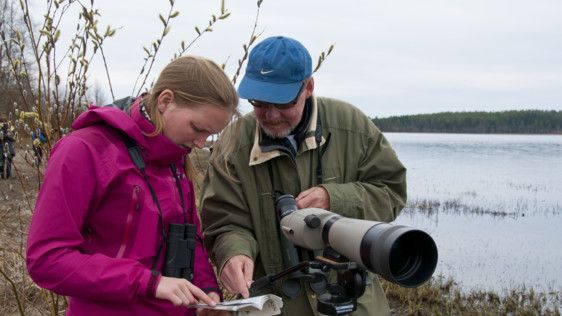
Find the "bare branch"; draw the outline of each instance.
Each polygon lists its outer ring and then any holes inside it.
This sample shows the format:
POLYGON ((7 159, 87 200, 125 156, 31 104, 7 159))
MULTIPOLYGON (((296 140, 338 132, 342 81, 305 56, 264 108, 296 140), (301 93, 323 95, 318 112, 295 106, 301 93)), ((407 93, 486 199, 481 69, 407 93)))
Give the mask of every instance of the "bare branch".
POLYGON ((152 42, 151 50, 147 54, 147 56, 133 87, 132 94, 134 96, 139 95, 143 88, 151 71, 155 61, 158 52, 164 38, 168 34, 169 30, 168 27, 171 19, 178 15, 174 10, 175 1, 170 1, 170 6, 166 19, 159 13, 159 18, 163 24, 163 29, 160 36, 156 41, 152 42), (145 74, 139 87, 135 94, 135 90, 140 79, 144 72, 145 74), (148 68, 145 73, 145 71, 147 65, 148 63, 148 68))
POLYGON ((232 79, 233 84, 236 84, 237 79, 240 74, 243 65, 247 59, 249 54, 250 48, 261 35, 263 31, 256 35, 256 31, 258 23, 261 5, 264 0, 258 0, 257 3, 257 7, 256 14, 254 22, 254 26, 251 34, 249 39, 247 43, 243 45, 244 55, 238 61, 238 66, 232 79))

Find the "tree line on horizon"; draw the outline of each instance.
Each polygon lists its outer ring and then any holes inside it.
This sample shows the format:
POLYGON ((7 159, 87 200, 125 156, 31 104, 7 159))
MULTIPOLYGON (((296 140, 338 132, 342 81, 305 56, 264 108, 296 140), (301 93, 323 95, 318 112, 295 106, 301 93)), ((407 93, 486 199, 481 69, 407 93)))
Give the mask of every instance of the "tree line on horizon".
POLYGON ((519 134, 562 134, 562 111, 548 110, 511 110, 513 111, 489 112, 443 112, 439 113, 396 116, 385 118, 372 117, 372 120, 379 129, 384 132, 405 132, 428 133, 496 133, 519 134))

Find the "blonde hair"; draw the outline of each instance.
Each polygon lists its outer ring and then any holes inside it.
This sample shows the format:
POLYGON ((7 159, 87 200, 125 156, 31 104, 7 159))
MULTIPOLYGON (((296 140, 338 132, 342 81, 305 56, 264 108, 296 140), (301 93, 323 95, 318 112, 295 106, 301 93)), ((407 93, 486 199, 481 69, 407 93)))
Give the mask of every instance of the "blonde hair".
MULTIPOLYGON (((211 104, 229 110, 236 118, 240 115, 237 108, 238 104, 238 95, 232 83, 221 68, 217 64, 212 61, 202 57, 192 56, 184 56, 174 60, 165 67, 160 74, 150 93, 143 98, 143 102, 150 117, 155 126, 155 131, 149 136, 153 136, 161 133, 164 126, 164 120, 157 106, 159 96, 164 90, 168 89, 173 92, 177 106, 191 107, 200 104, 211 104)), ((186 159, 185 169, 187 174, 190 179, 194 180, 197 173, 189 156, 186 159)))

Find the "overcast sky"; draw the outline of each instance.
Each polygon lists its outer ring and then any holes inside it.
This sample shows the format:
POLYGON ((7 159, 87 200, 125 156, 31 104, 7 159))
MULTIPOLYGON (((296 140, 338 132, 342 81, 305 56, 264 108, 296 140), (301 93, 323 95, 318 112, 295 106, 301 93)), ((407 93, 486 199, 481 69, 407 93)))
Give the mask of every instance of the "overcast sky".
MULTIPOLYGON (((263 0, 258 29, 263 38, 275 35, 284 35, 296 38, 308 48, 315 62, 319 54, 335 43, 335 49, 315 76, 316 94, 342 99, 354 104, 371 117, 451 111, 493 111, 515 109, 562 109, 562 0, 433 0, 417 1, 391 0, 385 1, 361 0, 339 1, 317 0, 263 0)), ((169 0, 96 0, 102 16, 101 24, 119 28, 116 35, 104 46, 109 62, 110 72, 117 97, 129 95, 143 62, 143 46, 147 46, 162 32, 158 14, 169 10, 169 0)), ((226 72, 232 77, 238 59, 242 56, 242 44, 247 41, 252 29, 257 6, 254 0, 226 1, 226 8, 232 15, 214 26, 214 32, 205 34, 188 53, 209 57, 218 63, 227 62, 226 72)), ((156 76, 177 50, 182 39, 189 43, 195 36, 194 26, 205 26, 211 15, 219 12, 220 1, 202 0, 176 0, 176 8, 181 14, 173 22, 170 34, 165 40, 152 74, 156 76)), ((91 82, 107 87, 101 59, 96 59, 91 70, 91 82)), ((243 112, 249 111, 250 107, 245 100, 240 100, 243 112)))

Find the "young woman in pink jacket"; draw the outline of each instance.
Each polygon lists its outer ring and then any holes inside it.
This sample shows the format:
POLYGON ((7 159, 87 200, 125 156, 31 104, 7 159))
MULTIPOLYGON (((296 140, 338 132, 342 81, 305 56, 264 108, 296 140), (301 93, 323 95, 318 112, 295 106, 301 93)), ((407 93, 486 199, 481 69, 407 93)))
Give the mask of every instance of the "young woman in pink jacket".
POLYGON ((91 107, 73 122, 73 132, 61 139, 53 149, 37 200, 30 228, 27 249, 27 267, 32 278, 40 286, 69 297, 68 315, 192 315, 196 312, 187 306, 198 301, 211 304, 220 300, 220 291, 203 245, 195 203, 195 194, 190 175, 194 172, 187 153, 194 147, 202 148, 208 136, 222 130, 237 111, 238 97, 229 79, 215 63, 203 58, 187 56, 175 60, 165 67, 150 93, 131 101, 126 111, 113 107, 91 107), (196 228, 195 236, 174 237, 168 229, 173 226, 196 228))

